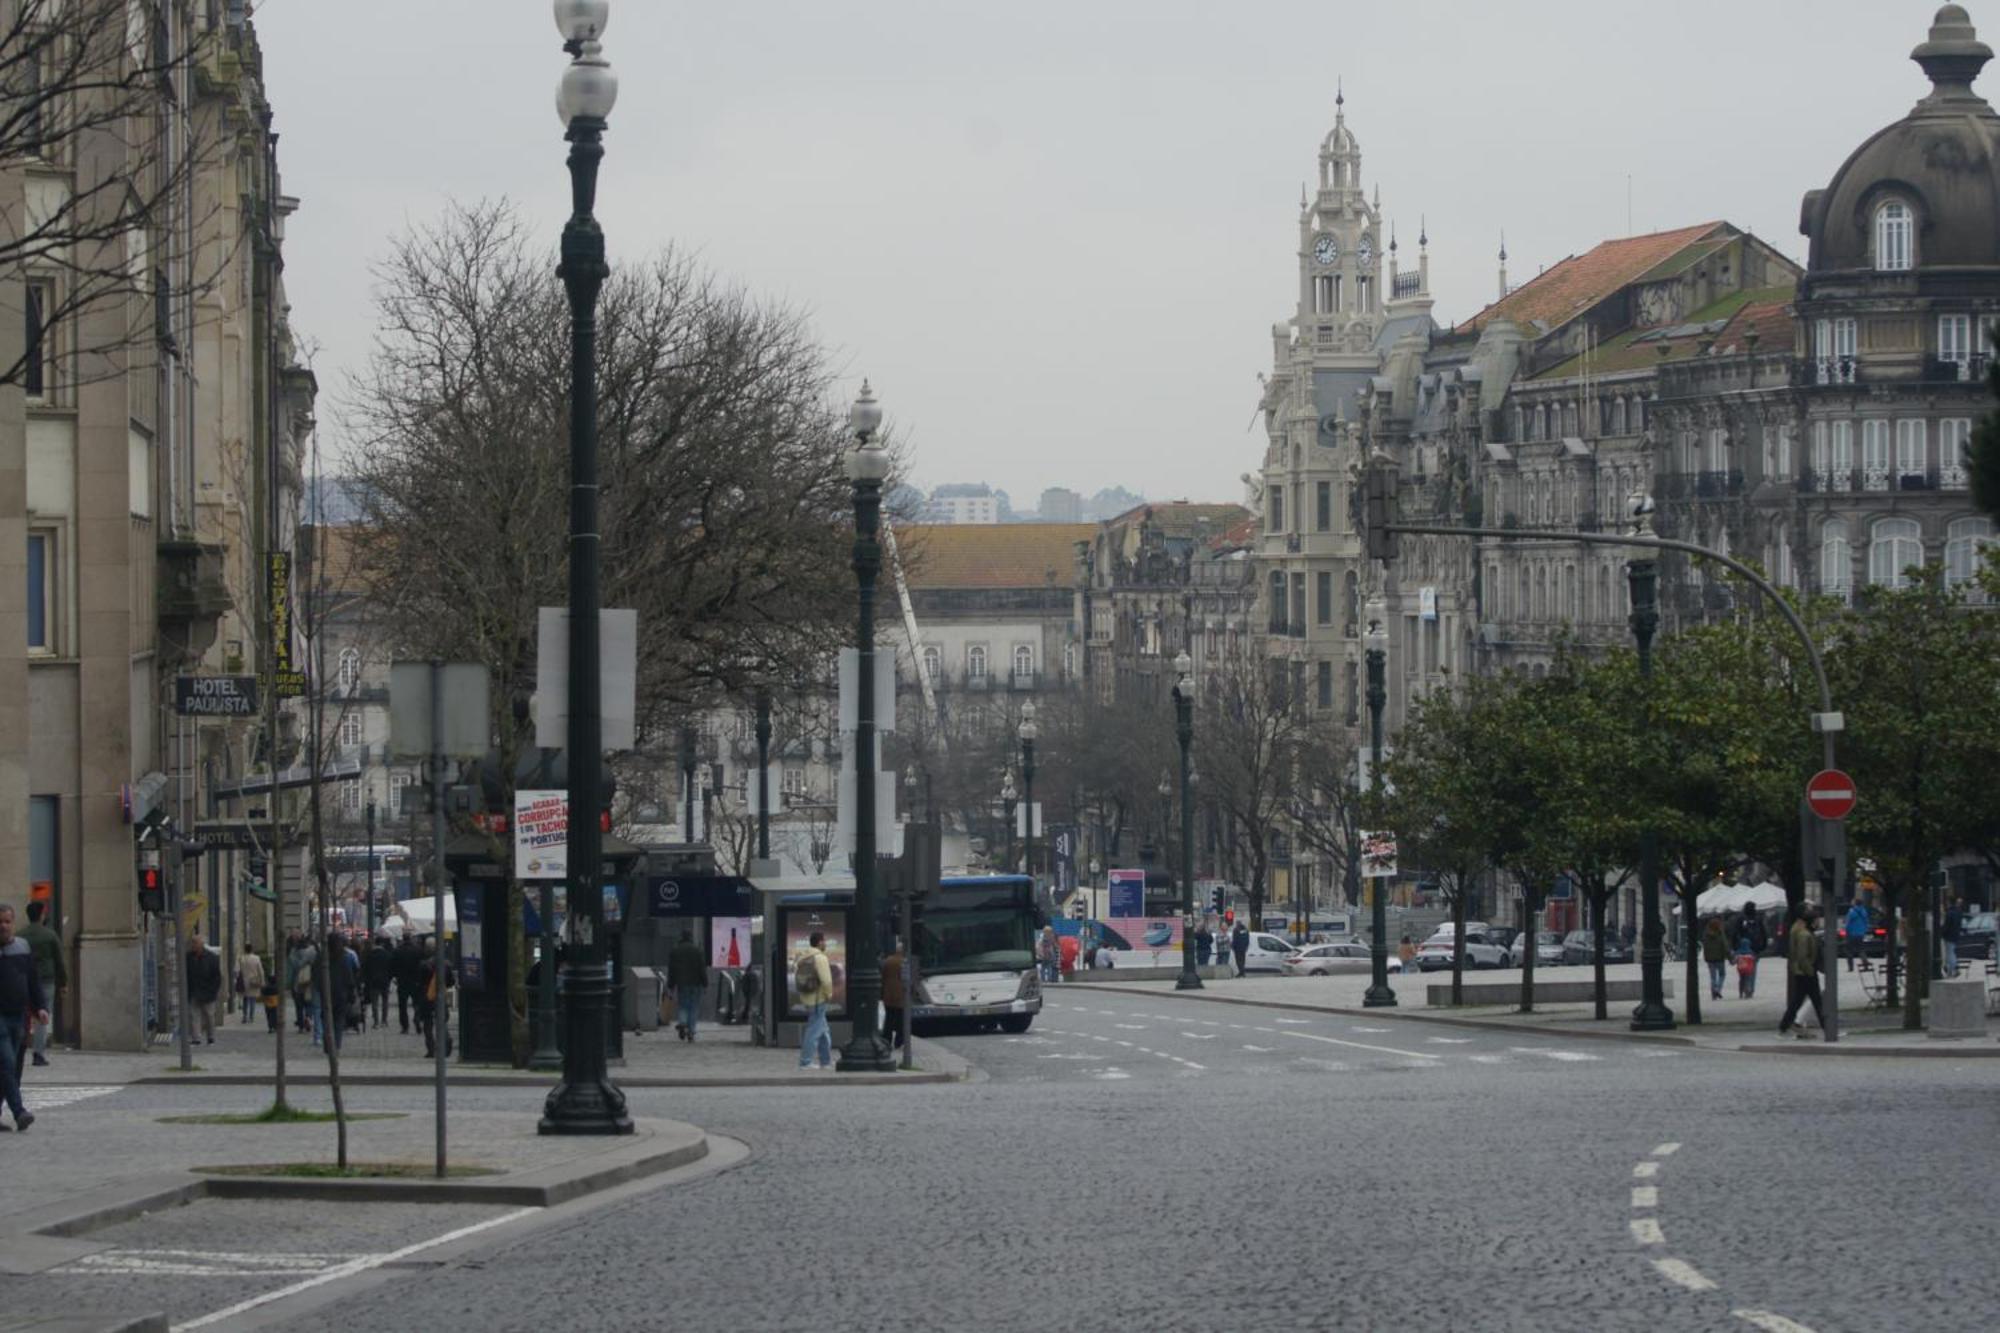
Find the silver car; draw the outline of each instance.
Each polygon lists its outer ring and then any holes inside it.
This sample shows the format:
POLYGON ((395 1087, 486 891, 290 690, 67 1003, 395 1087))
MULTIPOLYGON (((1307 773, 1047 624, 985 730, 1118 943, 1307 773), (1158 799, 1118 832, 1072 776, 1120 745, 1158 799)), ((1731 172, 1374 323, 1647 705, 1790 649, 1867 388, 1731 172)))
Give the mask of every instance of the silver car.
MULTIPOLYGON (((1564 963, 1563 937, 1560 932, 1550 931, 1535 932, 1535 959, 1537 966, 1558 966, 1564 963)), ((1509 952, 1508 966, 1518 968, 1525 966, 1528 936, 1524 931, 1515 940, 1509 952)))

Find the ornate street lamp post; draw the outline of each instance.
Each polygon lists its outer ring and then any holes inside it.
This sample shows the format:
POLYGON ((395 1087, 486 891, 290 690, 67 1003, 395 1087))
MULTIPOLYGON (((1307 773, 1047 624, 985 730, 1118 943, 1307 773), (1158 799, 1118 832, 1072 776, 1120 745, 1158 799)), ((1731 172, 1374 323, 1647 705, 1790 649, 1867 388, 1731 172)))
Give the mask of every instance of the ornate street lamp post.
MULTIPOLYGON (((1649 821, 1640 830, 1642 1000, 1632 1013, 1631 1028, 1638 1031, 1672 1030, 1676 1023, 1664 1000, 1663 975, 1664 962, 1663 933, 1660 915, 1657 838, 1649 821)), ((1627 569, 1631 605, 1630 624, 1634 635, 1641 683, 1642 707, 1651 713, 1652 641, 1658 626, 1657 591, 1657 563, 1650 548, 1634 547, 1627 569)), ((1635 535, 1650 536, 1653 499, 1642 491, 1635 491, 1629 502, 1635 535)))
POLYGON ((1025 813, 1020 822, 1024 830, 1024 849, 1023 868, 1033 886, 1034 880, 1035 816, 1033 789, 1035 770, 1035 744, 1038 734, 1035 705, 1031 699, 1023 705, 1021 721, 1018 728, 1021 749, 1024 790, 1022 801, 1025 813))
POLYGON ((769 691, 760 687, 756 694, 755 734, 758 758, 757 789, 758 796, 757 855, 760 860, 768 861, 770 856, 769 841, 770 792, 769 787, 769 752, 772 733, 771 718, 771 701, 769 691))
POLYGON ((1018 796, 1011 768, 1003 771, 1003 780, 1000 795, 1005 819, 1003 872, 1011 873, 1014 864, 1013 855, 1013 844, 1016 819, 1015 813, 1018 796))
MULTIPOLYGON (((1367 677, 1366 700, 1370 715, 1370 792, 1380 792, 1383 757, 1383 713, 1386 701, 1385 667, 1388 637, 1384 620, 1385 610, 1379 598, 1371 598, 1367 608, 1368 622, 1364 640, 1367 677)), ((1364 997, 1364 1007, 1394 1007, 1399 1002, 1387 979, 1387 941, 1386 884, 1379 879, 1370 887, 1371 907, 1371 984, 1364 997)))
POLYGON ((1182 967, 1175 984, 1175 990, 1190 990, 1203 988, 1195 963, 1193 875, 1193 776, 1191 760, 1194 690, 1191 657, 1183 650, 1174 663, 1177 678, 1173 691, 1180 764, 1181 836, 1181 855, 1182 967))
POLYGON ((876 749, 874 678, 876 660, 875 587, 882 560, 879 532, 882 486, 891 463, 877 436, 883 412, 867 382, 850 410, 849 425, 856 442, 847 459, 856 517, 852 564, 858 583, 854 833, 854 918, 849 941, 848 1011, 853 1032, 836 1065, 840 1072, 892 1072, 896 1066, 895 1055, 878 1030, 878 1004, 881 996, 880 937, 877 908, 876 749))
POLYGON ((608 21, 609 0, 554 0, 553 13, 572 61, 559 86, 558 111, 567 128, 574 212, 562 232, 560 273, 571 312, 569 654, 567 738, 569 944, 562 971, 566 1029, 561 1080, 548 1095, 538 1131, 544 1134, 625 1134, 633 1131, 624 1095, 610 1079, 605 1055, 611 986, 603 929, 601 803, 602 758, 599 650, 600 544, 597 504, 596 302, 607 273, 604 236, 592 213, 603 137, 618 88, 598 41, 608 21))

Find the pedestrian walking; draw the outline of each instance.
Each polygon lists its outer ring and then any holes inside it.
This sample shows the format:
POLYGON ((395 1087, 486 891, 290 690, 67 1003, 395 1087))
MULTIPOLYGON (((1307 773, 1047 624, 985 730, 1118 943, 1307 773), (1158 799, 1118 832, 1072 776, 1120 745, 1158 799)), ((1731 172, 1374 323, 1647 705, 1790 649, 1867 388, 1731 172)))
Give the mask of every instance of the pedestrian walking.
POLYGON ((1723 999, 1723 981, 1727 964, 1731 954, 1730 945, 1721 917, 1709 917, 1706 922, 1701 933, 1701 952, 1708 971, 1711 998, 1723 999))
POLYGON ((261 1007, 265 980, 265 972, 262 959, 246 940, 235 970, 235 988, 241 1001, 242 1021, 245 1025, 251 1024, 253 1007, 261 1007))
POLYGON ((1081 942, 1078 936, 1064 935, 1057 942, 1057 980, 1066 980, 1075 972, 1081 953, 1081 942))
POLYGON ((1869 909, 1857 898, 1850 906, 1844 920, 1844 935, 1843 948, 1847 970, 1854 971, 1856 958, 1864 956, 1863 950, 1872 928, 1872 921, 1869 909))
POLYGON ((898 937, 890 954, 882 960, 882 1003, 884 1010, 884 1020, 892 1048, 900 1048, 903 1043, 903 1027, 907 992, 904 973, 907 966, 907 959, 903 942, 898 937))
POLYGON ((436 938, 427 936, 422 946, 422 960, 419 971, 418 1010, 418 1025, 424 1039, 426 1057, 436 1057, 438 1036, 441 1030, 445 1054, 449 1057, 454 1045, 449 1030, 449 991, 455 984, 455 971, 447 961, 439 958, 436 938), (439 1022, 440 1013, 446 1016, 446 1021, 439 1022))
POLYGON ((1962 937, 1965 905, 1962 899, 1953 903, 1946 912, 1939 929, 1939 934, 1943 952, 1943 975, 1948 979, 1956 976, 1958 969, 1957 947, 1962 937))
MULTIPOLYGON (((1824 1028, 1824 1014, 1818 975, 1821 958, 1820 942, 1812 927, 1817 912, 1811 904, 1805 904, 1792 924, 1788 938, 1788 977, 1790 988, 1787 1007, 1779 1026, 1779 1034, 1783 1035, 1792 1028, 1804 1002, 1808 1000, 1813 1004, 1815 1022, 1824 1028)), ((1801 1040, 1811 1038, 1801 1025, 1796 1034, 1801 1040)))
POLYGON ((395 948, 392 973, 398 995, 398 1015, 402 1034, 407 1035, 411 1030, 411 1013, 413 1005, 420 1006, 423 965, 422 951, 414 936, 406 930, 395 948))
POLYGON ((1234 976, 1239 977, 1245 976, 1247 971, 1247 957, 1250 941, 1250 934, 1244 922, 1237 921, 1231 933, 1230 945, 1234 963, 1234 976))
POLYGON ((1215 941, 1213 933, 1205 920, 1194 935, 1196 962, 1199 967, 1207 967, 1211 963, 1215 941))
POLYGON ((801 1069, 811 1068, 816 1054, 819 1069, 826 1070, 832 1068, 832 1043, 827 1018, 827 1007, 832 988, 832 969, 824 951, 824 934, 816 931, 810 935, 807 947, 792 960, 792 987, 807 1016, 801 1035, 799 1065, 801 1069))
POLYGON ((216 1007, 221 995, 222 975, 219 957, 208 949, 198 932, 191 934, 186 964, 187 968, 186 986, 189 1004, 192 1012, 189 1031, 190 1041, 198 1030, 207 1044, 214 1044, 216 1007))
POLYGON ((1738 934, 1748 936, 1754 953, 1761 957, 1766 951, 1769 945, 1769 937, 1762 918, 1751 903, 1746 903, 1742 911, 1738 924, 1738 934))
POLYGON ((23 1104, 20 1080, 21 1054, 28 1049, 28 1031, 32 1025, 49 1021, 48 1004, 31 945, 17 935, 14 909, 10 904, 0 903, 0 1103, 13 1114, 16 1131, 26 1131, 36 1119, 23 1104))
POLYGON ((345 1032, 359 1024, 359 996, 360 960, 342 933, 336 932, 327 935, 328 985, 327 1001, 329 1009, 324 1026, 331 1032, 335 1050, 340 1049, 345 1032))
POLYGON ((1746 999, 1754 997, 1759 960, 1747 937, 1739 937, 1735 948, 1734 963, 1738 980, 1738 997, 1746 999))
POLYGON ((388 996, 394 978, 395 962, 393 947, 386 936, 376 936, 368 948, 363 960, 363 980, 364 1002, 372 1026, 379 1028, 388 1026, 388 996))
POLYGON ((700 1010, 704 1000, 708 979, 707 957, 695 943, 691 931, 684 929, 668 957, 668 985, 677 1006, 676 1033, 682 1041, 695 1041, 700 1010))
POLYGON ((1406 974, 1412 970, 1416 956, 1417 948, 1410 935, 1406 934, 1401 937, 1398 949, 1398 954, 1402 971, 1406 974))
MULTIPOLYGON (((27 942, 33 954, 48 1010, 57 1008, 59 993, 69 983, 59 935, 45 921, 49 903, 42 900, 31 900, 26 907, 27 922, 16 933, 27 942)), ((50 1019, 46 1017, 32 1025, 31 1040, 33 1049, 32 1062, 35 1066, 47 1066, 46 1053, 52 1026, 50 1019)))
POLYGON ((1042 982, 1049 983, 1057 980, 1057 964, 1058 954, 1057 933, 1052 925, 1046 925, 1035 939, 1035 955, 1039 977, 1042 982))

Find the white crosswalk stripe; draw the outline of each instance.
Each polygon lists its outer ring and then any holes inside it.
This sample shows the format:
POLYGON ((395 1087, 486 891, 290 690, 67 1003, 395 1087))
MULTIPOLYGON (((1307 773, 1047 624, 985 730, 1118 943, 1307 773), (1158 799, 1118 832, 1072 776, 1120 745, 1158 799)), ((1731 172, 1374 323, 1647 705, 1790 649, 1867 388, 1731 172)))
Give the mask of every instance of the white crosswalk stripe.
POLYGON ((119 1085, 37 1085, 28 1081, 22 1085, 23 1099, 31 1111, 51 1109, 123 1091, 119 1085))
POLYGON ((151 1277, 218 1277, 309 1276, 364 1257, 351 1254, 296 1254, 245 1252, 222 1252, 120 1248, 87 1255, 66 1266, 70 1270, 109 1275, 141 1275, 151 1277))

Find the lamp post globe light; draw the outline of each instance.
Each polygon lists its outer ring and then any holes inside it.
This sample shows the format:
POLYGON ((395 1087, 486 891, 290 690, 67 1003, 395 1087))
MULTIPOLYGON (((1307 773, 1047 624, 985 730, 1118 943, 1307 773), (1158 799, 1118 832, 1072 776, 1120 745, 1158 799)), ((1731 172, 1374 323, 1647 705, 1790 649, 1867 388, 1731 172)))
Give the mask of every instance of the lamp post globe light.
MULTIPOLYGON (((1676 1022, 1664 999, 1663 974, 1664 965, 1663 932, 1660 914, 1657 838, 1649 822, 1640 831, 1642 1001, 1632 1012, 1631 1029, 1639 1031, 1671 1030, 1676 1022)), ((1630 624, 1634 635, 1641 683, 1642 708, 1651 710, 1652 642, 1658 625, 1657 590, 1657 564, 1651 548, 1634 546, 1627 567, 1631 609, 1630 624)), ((1651 536, 1653 499, 1642 490, 1633 492, 1627 506, 1634 523, 1634 535, 1651 536)))
POLYGON ((598 41, 608 21, 609 0, 556 0, 552 10, 571 61, 559 85, 557 109, 565 125, 574 209, 562 232, 560 271, 571 313, 569 604, 569 663, 567 736, 569 944, 562 967, 565 1033, 560 1081, 547 1097, 537 1131, 544 1134, 607 1135, 633 1132, 623 1092, 611 1081, 605 1057, 611 985, 603 925, 601 808, 602 762, 599 647, 600 565, 597 462, 596 303, 607 272, 604 235, 593 214, 602 139, 618 88, 598 41))
POLYGON ((855 533, 852 562, 858 586, 855 760, 854 915, 849 944, 848 1010, 853 1032, 835 1067, 842 1072, 892 1072, 897 1065, 894 1054, 878 1028, 881 988, 881 943, 877 910, 876 747, 874 676, 876 660, 875 593, 883 556, 879 539, 881 493, 891 462, 878 437, 883 413, 867 381, 850 409, 848 423, 856 443, 847 456, 848 474, 853 486, 855 533))
MULTIPOLYGON (((1367 679, 1366 699, 1370 717, 1370 792, 1380 791, 1383 741, 1383 713, 1386 700, 1385 666, 1388 639, 1383 602, 1377 596, 1371 597, 1366 607, 1367 625, 1364 638, 1367 679)), ((1371 984, 1364 997, 1364 1007, 1395 1007, 1398 999, 1388 983, 1386 885, 1378 880, 1371 888, 1371 984)))
POLYGON ((1031 699, 1023 705, 1018 734, 1020 740, 1024 789, 1022 800, 1024 814, 1019 821, 1024 830, 1024 846, 1023 869, 1030 879, 1031 889, 1034 883, 1035 816, 1033 790, 1035 770, 1035 744, 1038 734, 1035 705, 1031 699))
POLYGON ((1177 679, 1173 689, 1180 763, 1181 832, 1181 856, 1182 966, 1175 984, 1175 990, 1191 990, 1204 988, 1195 965, 1193 875, 1193 819, 1192 814, 1193 772, 1191 760, 1194 685, 1192 659, 1183 651, 1174 662, 1177 679))

